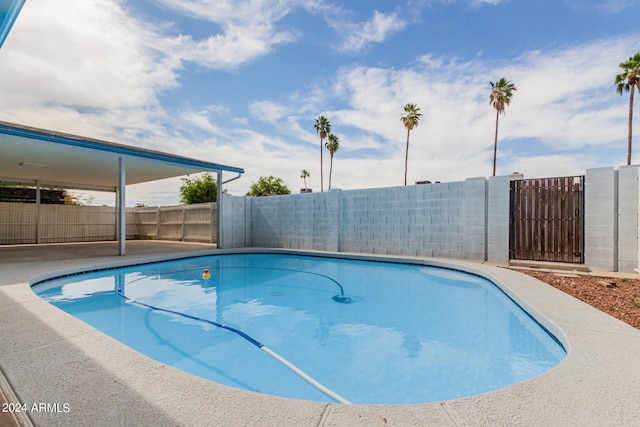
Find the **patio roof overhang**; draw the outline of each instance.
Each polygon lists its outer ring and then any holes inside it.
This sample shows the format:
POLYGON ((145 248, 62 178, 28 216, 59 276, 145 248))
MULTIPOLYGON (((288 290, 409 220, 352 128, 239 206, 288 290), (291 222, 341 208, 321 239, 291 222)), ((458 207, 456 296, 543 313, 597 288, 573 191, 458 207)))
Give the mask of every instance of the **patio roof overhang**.
POLYGON ((0 46, 1 48, 14 23, 21 10, 25 0, 0 0, 0 46))
POLYGON ((244 173, 244 169, 211 162, 84 137, 24 126, 0 121, 0 181, 35 185, 37 180, 40 185, 87 190, 108 191, 116 191, 119 185, 119 158, 125 159, 126 167, 126 185, 148 182, 207 171, 211 172, 226 171, 240 174, 244 173))
MULTIPOLYGON (((46 130, 0 121, 0 182, 90 190, 113 191, 117 193, 117 206, 118 224, 124 224, 125 212, 125 185, 152 181, 201 172, 216 172, 218 179, 218 200, 221 200, 222 180, 222 173, 226 171, 242 175, 244 169, 126 145, 90 138, 46 130)), ((119 227, 117 235, 120 243, 120 254, 124 256, 125 227, 119 227)), ((218 227, 221 226, 220 209, 218 209, 218 227)))

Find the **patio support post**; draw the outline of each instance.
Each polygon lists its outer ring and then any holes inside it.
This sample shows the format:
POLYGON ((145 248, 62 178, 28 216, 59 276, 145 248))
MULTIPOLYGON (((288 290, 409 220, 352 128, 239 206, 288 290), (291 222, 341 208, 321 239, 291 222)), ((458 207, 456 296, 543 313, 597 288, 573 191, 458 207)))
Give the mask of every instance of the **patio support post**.
POLYGON ((116 208, 117 212, 116 225, 118 245, 119 250, 118 253, 121 257, 125 255, 126 234, 126 206, 125 197, 126 175, 126 164, 123 157, 119 157, 118 160, 119 172, 118 177, 118 186, 116 202, 116 208))
POLYGON ((41 230, 41 193, 40 184, 39 180, 36 180, 36 244, 40 244, 42 235, 41 230))
POLYGON ((216 201, 217 209, 217 225, 216 248, 223 248, 224 246, 222 228, 222 187, 223 183, 222 178, 222 171, 218 169, 217 174, 217 197, 216 201))

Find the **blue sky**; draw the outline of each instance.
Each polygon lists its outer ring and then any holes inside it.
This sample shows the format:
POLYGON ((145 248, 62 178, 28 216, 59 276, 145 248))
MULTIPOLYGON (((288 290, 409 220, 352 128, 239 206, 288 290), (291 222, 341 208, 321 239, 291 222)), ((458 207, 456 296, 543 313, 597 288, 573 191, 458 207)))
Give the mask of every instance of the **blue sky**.
MULTIPOLYGON (((319 114, 327 116, 342 147, 335 153, 332 187, 346 189, 403 185, 406 132, 400 120, 404 103, 416 103, 425 116, 410 137, 408 180, 455 181, 491 175, 495 111, 489 106, 489 82, 504 77, 515 83, 518 89, 500 122, 498 152, 498 176, 518 171, 529 177, 580 175, 588 168, 618 166, 626 162, 628 97, 616 94, 613 82, 619 64, 640 50, 639 1, 624 0, 456 0, 331 2, 326 0, 56 0, 27 0, 0 53, 0 120, 89 136, 245 168, 246 176, 229 184, 230 194, 243 195, 260 176, 280 176, 294 193, 304 186, 300 171, 309 170, 308 187, 320 191, 319 137, 312 127, 319 114)), ((180 179, 128 187, 127 204, 165 205, 178 203, 180 179)), ((329 172, 329 155, 324 151, 325 191, 329 172)), ((103 201, 99 194, 93 204, 103 201)))

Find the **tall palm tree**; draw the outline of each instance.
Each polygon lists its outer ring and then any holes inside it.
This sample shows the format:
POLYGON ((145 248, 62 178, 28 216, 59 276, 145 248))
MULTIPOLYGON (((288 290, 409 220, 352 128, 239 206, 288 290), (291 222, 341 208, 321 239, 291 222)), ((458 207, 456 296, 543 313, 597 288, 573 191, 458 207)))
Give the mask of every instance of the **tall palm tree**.
POLYGON ((333 162, 333 158, 335 153, 340 147, 339 142, 339 138, 332 134, 328 134, 328 140, 325 145, 328 150, 330 154, 330 165, 329 184, 328 189, 331 190, 331 182, 333 162))
POLYGON ((406 115, 401 117, 401 120, 407 129, 407 140, 406 145, 405 164, 404 185, 408 184, 407 183, 408 154, 409 146, 409 138, 410 132, 415 126, 416 128, 423 114, 419 113, 420 109, 415 104, 409 103, 404 106, 404 111, 406 115))
POLYGON ((303 178, 305 187, 305 190, 308 190, 307 185, 306 178, 310 176, 309 172, 306 170, 302 170, 301 173, 301 178, 303 178))
POLYGON ((320 136, 320 154, 321 166, 320 170, 321 184, 321 192, 323 192, 323 139, 329 134, 331 129, 331 125, 328 119, 324 116, 319 116, 315 123, 314 128, 320 136))
POLYGON ((517 89, 513 83, 502 77, 497 83, 490 82, 491 88, 490 103, 496 110, 496 117, 495 134, 493 156, 493 176, 496 176, 496 161, 497 151, 498 129, 499 113, 505 114, 505 107, 510 104, 513 94, 517 89))
POLYGON ((628 137, 627 165, 631 165, 632 144, 632 127, 633 113, 634 93, 636 86, 640 93, 640 52, 637 52, 634 56, 630 57, 628 61, 619 64, 619 67, 625 70, 620 74, 616 75, 615 79, 616 89, 621 96, 625 92, 630 92, 629 101, 628 137))

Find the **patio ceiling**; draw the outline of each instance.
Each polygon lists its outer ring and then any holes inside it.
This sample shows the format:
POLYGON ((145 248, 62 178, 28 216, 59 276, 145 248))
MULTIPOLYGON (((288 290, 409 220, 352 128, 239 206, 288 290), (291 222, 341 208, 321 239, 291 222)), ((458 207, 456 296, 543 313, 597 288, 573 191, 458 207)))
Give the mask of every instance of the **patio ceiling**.
POLYGON ((115 191, 119 184, 119 158, 123 159, 126 165, 126 185, 148 182, 162 179, 207 171, 213 172, 226 171, 240 174, 245 173, 243 169, 135 147, 84 137, 28 127, 0 121, 0 181, 34 185, 37 181, 40 185, 89 190, 115 191))

